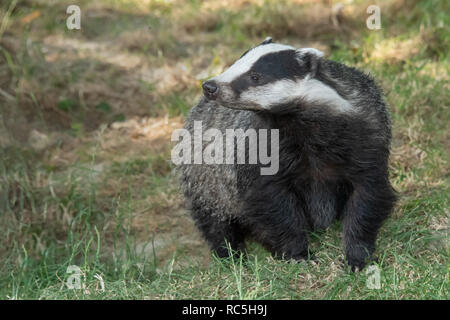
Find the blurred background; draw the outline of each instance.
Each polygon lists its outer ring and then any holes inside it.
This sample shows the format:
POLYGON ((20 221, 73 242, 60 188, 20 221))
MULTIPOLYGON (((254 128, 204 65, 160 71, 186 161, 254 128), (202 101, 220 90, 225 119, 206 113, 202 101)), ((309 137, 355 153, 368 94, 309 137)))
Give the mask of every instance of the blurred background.
POLYGON ((449 199, 449 34, 449 2, 444 0, 327 1, 224 0, 220 1, 142 0, 0 0, 0 299, 35 298, 193 298, 450 298, 449 199), (227 266, 211 257, 184 208, 170 158, 170 133, 181 126, 189 110, 200 97, 202 81, 221 72, 245 52, 268 36, 276 41, 298 47, 314 47, 324 51, 327 57, 359 68, 373 75, 385 92, 392 114, 394 136, 391 161, 391 181, 401 197, 397 207, 381 232, 379 243, 380 264, 383 269, 382 291, 366 289, 365 277, 347 273, 338 261, 343 258, 339 222, 320 237, 311 234, 312 248, 317 252, 318 262, 293 265, 274 260, 260 247, 250 244, 250 263, 244 269, 240 263, 227 266), (66 289, 67 269, 70 264, 80 266, 83 286, 79 291, 66 289), (69 30, 66 25, 68 6, 74 4, 81 8, 81 30, 69 30), (368 5, 378 5, 381 11, 381 30, 369 30, 366 25, 368 5))

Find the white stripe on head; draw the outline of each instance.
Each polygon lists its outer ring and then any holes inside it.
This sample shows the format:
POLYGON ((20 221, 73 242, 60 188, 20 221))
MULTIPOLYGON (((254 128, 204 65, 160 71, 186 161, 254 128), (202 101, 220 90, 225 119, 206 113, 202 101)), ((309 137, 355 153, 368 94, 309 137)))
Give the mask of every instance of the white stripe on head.
POLYGON ((266 54, 280 51, 289 50, 294 50, 296 49, 290 46, 273 43, 261 45, 252 49, 246 54, 238 60, 229 68, 225 72, 214 78, 216 81, 221 82, 228 83, 232 81, 241 75, 247 72, 259 58, 266 54))
POLYGON ((341 96, 331 87, 318 80, 314 79, 306 79, 304 83, 300 85, 296 93, 308 102, 318 103, 332 106, 335 110, 342 112, 351 112, 353 108, 352 104, 341 96))
POLYGON ((263 109, 269 110, 272 106, 292 102, 299 98, 304 100, 307 102, 327 105, 340 112, 351 112, 353 109, 352 104, 339 95, 334 89, 319 81, 314 79, 306 78, 298 81, 288 80, 281 80, 261 86, 252 87, 242 93, 240 99, 244 102, 255 104, 259 106, 263 109))

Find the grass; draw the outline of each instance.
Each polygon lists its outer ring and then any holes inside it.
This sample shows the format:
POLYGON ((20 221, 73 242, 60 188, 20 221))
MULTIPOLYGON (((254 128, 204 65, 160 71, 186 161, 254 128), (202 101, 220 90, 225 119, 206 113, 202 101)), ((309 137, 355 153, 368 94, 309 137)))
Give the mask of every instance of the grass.
POLYGON ((330 2, 324 1, 190 1, 125 0, 77 1, 82 11, 82 30, 72 32, 65 27, 67 1, 52 2, 24 0, 0 3, 0 260, 0 299, 450 299, 449 153, 450 147, 449 33, 448 3, 443 0, 419 1, 381 0, 382 30, 369 32, 365 26, 367 1, 348 1, 337 18, 337 26, 330 18, 330 2), (183 206, 170 158, 170 133, 180 127, 189 109, 199 98, 201 81, 220 72, 246 50, 270 35, 277 41, 297 46, 313 46, 325 51, 330 58, 362 69, 373 74, 384 90, 391 109, 394 131, 391 161, 391 180, 400 197, 398 205, 380 232, 377 247, 380 289, 371 289, 366 285, 372 274, 366 270, 353 274, 342 262, 341 227, 339 221, 325 232, 310 234, 311 248, 317 259, 296 264, 275 260, 260 246, 249 243, 249 259, 220 260, 211 256, 183 206), (80 269, 81 289, 68 289, 67 282, 74 275, 67 270, 74 265, 80 269))

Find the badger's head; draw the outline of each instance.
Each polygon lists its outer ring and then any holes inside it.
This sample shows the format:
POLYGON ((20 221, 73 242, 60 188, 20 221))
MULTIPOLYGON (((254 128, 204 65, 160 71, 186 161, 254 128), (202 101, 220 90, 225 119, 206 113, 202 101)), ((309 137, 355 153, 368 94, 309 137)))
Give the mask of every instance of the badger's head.
POLYGON ((259 45, 247 51, 230 67, 223 73, 204 82, 202 86, 205 97, 211 100, 215 100, 220 104, 226 107, 245 110, 276 110, 278 106, 285 105, 297 100, 303 99, 304 101, 325 102, 338 98, 337 92, 314 78, 324 53, 316 49, 310 48, 297 49, 293 47, 272 42, 272 38, 268 38, 259 45))

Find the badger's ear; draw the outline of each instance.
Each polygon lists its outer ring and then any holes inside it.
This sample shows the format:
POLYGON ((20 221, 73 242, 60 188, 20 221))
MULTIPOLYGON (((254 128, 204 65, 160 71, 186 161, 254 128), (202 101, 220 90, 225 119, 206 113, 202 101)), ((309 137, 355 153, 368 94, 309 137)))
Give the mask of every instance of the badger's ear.
POLYGON ((320 61, 323 56, 324 55, 322 51, 312 48, 304 48, 296 50, 296 59, 301 67, 307 68, 313 78, 316 74, 320 61))
POLYGON ((267 37, 261 44, 260 42, 260 45, 264 45, 267 44, 272 43, 272 38, 271 37, 267 37))

